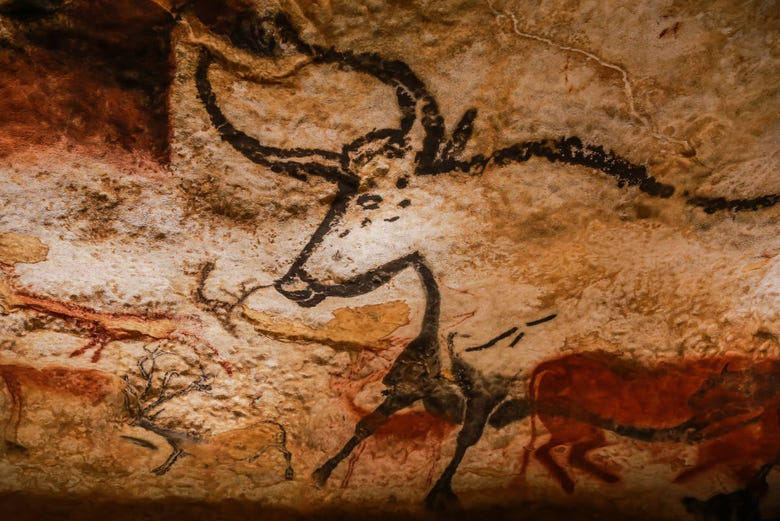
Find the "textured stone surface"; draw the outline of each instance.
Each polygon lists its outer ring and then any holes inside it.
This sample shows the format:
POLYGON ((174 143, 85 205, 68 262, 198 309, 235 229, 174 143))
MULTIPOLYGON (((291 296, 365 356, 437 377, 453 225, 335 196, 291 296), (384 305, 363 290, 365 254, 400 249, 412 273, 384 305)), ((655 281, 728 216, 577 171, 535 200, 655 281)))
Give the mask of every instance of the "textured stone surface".
POLYGON ((587 519, 613 515, 692 520, 729 502, 706 501, 720 493, 760 502, 765 517, 780 509, 780 477, 769 467, 780 454, 780 256, 778 84, 780 8, 776 2, 501 2, 135 2, 0 2, 0 102, 7 117, 0 124, 0 417, 5 443, 0 460, 0 491, 47 498, 87 496, 197 511, 196 505, 223 505, 227 516, 261 505, 282 518, 293 512, 371 507, 378 512, 449 508, 477 509, 506 506, 540 516, 575 510, 587 519), (445 470, 460 447, 466 455, 445 470))

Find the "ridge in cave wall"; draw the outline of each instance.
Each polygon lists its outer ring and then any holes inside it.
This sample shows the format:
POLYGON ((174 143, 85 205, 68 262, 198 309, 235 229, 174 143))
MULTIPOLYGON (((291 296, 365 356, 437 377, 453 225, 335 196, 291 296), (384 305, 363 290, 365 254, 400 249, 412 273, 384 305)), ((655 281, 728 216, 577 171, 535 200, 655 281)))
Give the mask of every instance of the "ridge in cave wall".
POLYGON ((630 9, 610 2, 307 2, 291 0, 163 1, 0 0, 0 268, 0 508, 18 519, 83 518, 279 518, 464 518, 767 520, 780 516, 780 405, 780 195, 777 76, 780 14, 774 2, 639 2, 630 9))

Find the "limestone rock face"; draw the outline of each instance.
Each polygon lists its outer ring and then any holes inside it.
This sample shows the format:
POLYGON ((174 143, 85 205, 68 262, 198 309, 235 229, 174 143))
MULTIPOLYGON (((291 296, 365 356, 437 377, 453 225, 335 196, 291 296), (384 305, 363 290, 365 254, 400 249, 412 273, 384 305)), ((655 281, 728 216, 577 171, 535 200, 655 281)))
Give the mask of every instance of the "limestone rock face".
POLYGON ((780 8, 775 1, 713 2, 420 1, 40 1, 0 0, 0 392, 0 492, 18 497, 80 497, 133 503, 241 501, 288 517, 316 510, 426 513, 431 510, 501 508, 516 515, 673 519, 760 519, 780 512, 780 342, 780 96, 780 8))

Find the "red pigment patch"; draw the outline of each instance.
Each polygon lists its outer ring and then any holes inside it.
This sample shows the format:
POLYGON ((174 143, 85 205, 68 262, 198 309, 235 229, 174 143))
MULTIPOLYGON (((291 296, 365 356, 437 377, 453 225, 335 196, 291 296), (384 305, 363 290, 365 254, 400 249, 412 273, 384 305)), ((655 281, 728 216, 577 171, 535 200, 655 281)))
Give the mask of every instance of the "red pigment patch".
POLYGON ((22 387, 33 388, 64 395, 70 395, 81 398, 94 405, 98 403, 115 390, 116 377, 96 370, 60 367, 56 366, 39 369, 28 366, 11 364, 7 365, 0 365, 0 377, 6 381, 18 381, 22 387))
MULTIPOLYGON (((586 454, 607 444, 604 434, 605 429, 651 441, 667 427, 674 432, 667 441, 685 441, 683 430, 678 433, 673 428, 682 425, 701 437, 696 465, 677 476, 676 481, 685 481, 715 466, 730 468, 742 479, 753 475, 761 464, 775 460, 780 450, 780 426, 777 421, 780 398, 780 360, 772 358, 753 360, 745 357, 727 356, 662 362, 649 367, 602 351, 570 355, 542 363, 533 372, 529 386, 534 411, 549 433, 549 440, 535 451, 535 456, 550 472, 566 492, 573 492, 574 484, 568 473, 551 455, 551 450, 560 446, 570 446, 569 464, 607 482, 617 481, 619 477, 589 460, 586 454)), ((536 429, 532 426, 532 445, 536 429)))
POLYGON ((21 20, 18 41, 0 53, 0 111, 4 116, 0 122, 0 157, 34 146, 50 145, 64 141, 97 150, 117 147, 149 156, 164 163, 168 157, 167 89, 170 83, 169 44, 168 35, 173 22, 169 15, 151 2, 99 0, 68 3, 53 15, 41 19, 21 20))

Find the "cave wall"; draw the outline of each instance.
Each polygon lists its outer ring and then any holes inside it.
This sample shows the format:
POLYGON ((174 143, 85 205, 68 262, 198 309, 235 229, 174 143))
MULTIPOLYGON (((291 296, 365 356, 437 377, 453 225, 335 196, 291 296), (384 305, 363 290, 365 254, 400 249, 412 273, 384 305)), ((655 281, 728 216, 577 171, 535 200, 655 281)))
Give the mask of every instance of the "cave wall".
POLYGON ((643 1, 630 6, 618 2, 512 1, 273 2, 29 1, 0 1, 0 326, 0 491, 10 508, 26 509, 65 497, 136 505, 156 513, 168 505, 222 505, 228 517, 257 507, 284 518, 312 512, 481 512, 486 509, 571 518, 715 519, 734 510, 735 519, 765 519, 780 512, 778 385, 780 373, 780 178, 778 81, 780 9, 776 2, 643 1))

